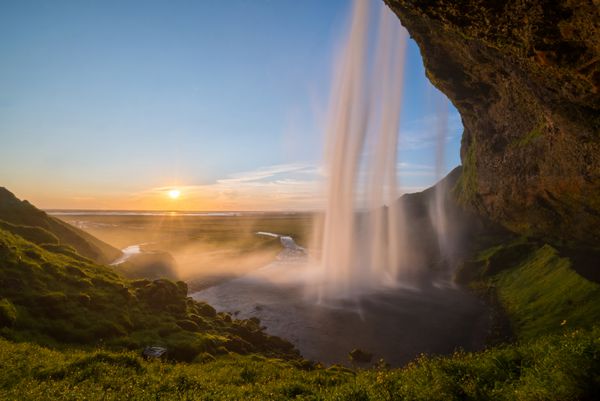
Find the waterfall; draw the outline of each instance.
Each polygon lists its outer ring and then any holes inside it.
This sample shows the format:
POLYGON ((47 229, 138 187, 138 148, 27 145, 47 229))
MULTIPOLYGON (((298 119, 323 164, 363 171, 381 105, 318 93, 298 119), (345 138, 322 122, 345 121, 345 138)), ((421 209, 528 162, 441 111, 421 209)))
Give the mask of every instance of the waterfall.
POLYGON ((404 239, 406 235, 403 211, 397 202, 398 196, 397 155, 404 63, 408 34, 388 7, 381 5, 376 41, 369 41, 369 2, 357 0, 354 4, 348 37, 338 63, 329 106, 326 133, 326 209, 319 236, 321 247, 319 266, 320 277, 318 292, 320 297, 347 297, 384 285, 410 281, 414 274, 409 266, 403 263, 404 239), (370 64, 373 44, 374 56, 370 64))
POLYGON ((434 93, 433 103, 434 107, 434 126, 432 130, 435 134, 436 145, 435 152, 435 179, 437 183, 433 200, 429 207, 430 218, 437 238, 441 262, 447 262, 451 251, 451 245, 449 239, 447 214, 445 208, 445 196, 447 189, 444 182, 439 180, 443 179, 444 169, 444 154, 448 132, 448 101, 440 93, 434 93))

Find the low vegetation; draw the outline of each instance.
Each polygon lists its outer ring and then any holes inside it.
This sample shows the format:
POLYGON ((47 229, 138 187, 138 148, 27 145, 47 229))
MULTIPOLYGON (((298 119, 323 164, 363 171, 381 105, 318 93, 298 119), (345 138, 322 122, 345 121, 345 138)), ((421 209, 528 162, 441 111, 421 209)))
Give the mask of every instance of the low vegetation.
POLYGON ((231 354, 192 363, 175 363, 143 360, 133 352, 111 352, 100 349, 89 351, 56 351, 30 344, 17 344, 0 339, 0 398, 26 400, 118 400, 126 398, 133 400, 283 400, 287 399, 310 400, 407 400, 421 401, 476 400, 592 400, 600 391, 600 329, 571 331, 544 337, 530 343, 490 349, 479 353, 457 353, 448 357, 422 357, 401 369, 387 369, 383 363, 378 369, 354 370, 338 367, 301 369, 286 361, 255 355, 243 356, 231 354))
POLYGON ((13 232, 18 229, 18 234, 30 241, 39 245, 44 244, 55 244, 60 243, 75 250, 81 255, 91 259, 98 263, 108 263, 120 256, 120 251, 89 234, 60 220, 53 217, 38 209, 27 201, 21 201, 5 188, 0 186, 0 227, 13 232))
POLYGON ((571 262, 568 258, 560 257, 555 249, 548 245, 543 245, 535 250, 524 260, 515 267, 500 273, 491 281, 497 288, 499 298, 511 320, 514 330, 521 339, 528 340, 550 333, 560 331, 564 328, 588 328, 599 321, 600 315, 600 285, 587 280, 571 269, 571 262))
POLYGON ((467 283, 478 292, 493 297, 509 321, 512 331, 517 338, 523 341, 532 340, 546 334, 560 332, 566 328, 590 328, 600 320, 600 285, 581 276, 572 269, 572 260, 559 254, 558 250, 547 244, 537 244, 522 237, 481 250, 474 259, 464 263, 457 276, 462 282, 467 283))
POLYGON ((281 242, 276 238, 257 235, 260 231, 292 236, 300 246, 308 246, 308 235, 312 230, 313 215, 306 213, 291 214, 271 213, 250 213, 238 215, 217 216, 205 215, 199 216, 173 213, 162 216, 93 215, 64 215, 59 217, 66 222, 83 227, 98 238, 122 248, 141 243, 142 254, 135 255, 116 268, 128 278, 147 278, 154 279, 162 277, 186 281, 193 292, 259 268, 273 261, 281 250, 281 242))
POLYGON ((241 353, 256 352, 291 358, 297 357, 290 343, 263 333, 257 320, 232 320, 228 314, 218 314, 207 304, 194 301, 187 297, 186 283, 166 280, 126 280, 109 267, 98 265, 83 257, 74 258, 66 251, 53 252, 30 242, 0 227, 0 258, 2 265, 0 272, 0 336, 15 341, 30 341, 48 346, 59 347, 65 344, 76 344, 82 347, 103 345, 108 348, 139 350, 146 346, 159 345, 169 347, 171 359, 190 361, 205 351, 215 355, 232 351, 241 353))
MULTIPOLYGON (((591 400, 600 392, 600 286, 582 277, 572 269, 572 259, 561 254, 551 246, 520 238, 494 240, 486 239, 472 260, 466 260, 456 278, 496 302, 496 309, 503 311, 516 338, 515 342, 501 344, 476 353, 457 352, 449 356, 421 356, 403 368, 391 368, 383 361, 368 369, 323 366, 301 359, 290 342, 265 334, 258 319, 237 320, 187 296, 188 289, 186 283, 167 280, 126 279, 110 267, 98 264, 86 257, 50 229, 0 221, 0 399, 39 400, 266 400, 290 399, 311 400, 591 400), (143 360, 141 351, 147 346, 163 346, 169 350, 165 360, 143 360)), ((369 357, 355 350, 351 356, 353 361, 369 357)))

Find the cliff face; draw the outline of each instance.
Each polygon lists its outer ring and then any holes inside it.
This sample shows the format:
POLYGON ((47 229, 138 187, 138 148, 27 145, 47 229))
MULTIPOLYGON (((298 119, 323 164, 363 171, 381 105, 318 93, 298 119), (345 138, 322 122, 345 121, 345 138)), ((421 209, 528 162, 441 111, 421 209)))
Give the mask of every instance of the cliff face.
POLYGON ((462 203, 517 233, 542 237, 552 242, 596 246, 600 243, 600 92, 600 7, 595 0, 468 1, 458 2, 447 0, 385 0, 420 46, 429 80, 449 97, 461 114, 464 127, 461 152, 463 171, 454 192, 462 203))

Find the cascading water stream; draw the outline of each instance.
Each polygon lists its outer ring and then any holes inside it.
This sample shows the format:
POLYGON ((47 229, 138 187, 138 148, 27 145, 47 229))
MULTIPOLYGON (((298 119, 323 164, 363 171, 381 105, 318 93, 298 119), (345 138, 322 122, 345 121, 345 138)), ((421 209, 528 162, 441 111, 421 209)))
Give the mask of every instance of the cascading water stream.
MULTIPOLYGON (((444 252, 447 226, 444 190, 432 196, 431 190, 409 198, 416 201, 418 212, 412 207, 403 208, 408 198, 400 201, 399 163, 400 125, 407 34, 395 16, 379 2, 356 0, 347 38, 336 66, 326 129, 326 211, 315 224, 313 242, 306 252, 295 244, 291 238, 265 232, 257 234, 278 238, 286 249, 281 258, 254 272, 194 294, 195 299, 207 301, 221 311, 239 311, 238 317, 258 317, 271 334, 291 339, 306 358, 331 363, 347 363, 349 351, 355 348, 365 350, 395 365, 403 365, 422 352, 440 353, 451 352, 458 347, 477 349, 485 333, 489 314, 473 295, 438 284, 438 275, 428 268, 437 253, 435 235, 439 236, 440 254, 444 252), (369 11, 378 3, 382 8, 378 16, 369 17, 369 11), (369 22, 378 19, 377 30, 369 29, 369 22), (410 287, 419 291, 402 291, 397 287, 410 287)), ((447 105, 440 104, 431 131, 437 139, 435 175, 439 179, 443 173, 447 118, 443 111, 447 105)))
POLYGON ((445 206, 445 196, 447 189, 445 186, 445 182, 441 181, 444 171, 444 155, 446 140, 448 132, 448 102, 441 94, 437 93, 433 97, 434 111, 434 129, 436 142, 435 155, 435 178, 438 183, 435 189, 435 196, 433 202, 430 206, 430 219, 436 234, 441 261, 446 262, 450 255, 451 249, 448 230, 448 221, 445 206))
POLYGON ((385 6, 381 7, 373 66, 369 64, 369 1, 355 1, 349 35, 336 70, 337 74, 330 102, 327 132, 326 162, 328 179, 326 190, 327 206, 322 228, 319 297, 347 297, 383 284, 395 283, 398 279, 411 280, 410 267, 402 263, 405 232, 403 211, 398 204, 397 152, 405 51, 408 35, 395 16, 385 6))
MULTIPOLYGON (((370 2, 355 0, 349 32, 336 68, 336 74, 330 100, 326 130, 326 212, 318 230, 316 247, 321 249, 312 280, 316 278, 318 298, 348 298, 385 287, 394 286, 418 287, 429 274, 417 261, 419 257, 410 247, 410 232, 407 226, 403 202, 399 202, 398 149, 405 60, 408 35, 394 14, 382 4, 378 18, 378 31, 375 38, 370 38, 369 20, 370 2)), ((439 184, 429 207, 429 219, 437 240, 441 259, 446 258, 449 252, 448 225, 445 207, 445 188, 439 184)), ((447 101, 437 94, 434 108, 435 126, 431 128, 436 137, 435 174, 437 181, 442 177, 447 126, 447 101)))

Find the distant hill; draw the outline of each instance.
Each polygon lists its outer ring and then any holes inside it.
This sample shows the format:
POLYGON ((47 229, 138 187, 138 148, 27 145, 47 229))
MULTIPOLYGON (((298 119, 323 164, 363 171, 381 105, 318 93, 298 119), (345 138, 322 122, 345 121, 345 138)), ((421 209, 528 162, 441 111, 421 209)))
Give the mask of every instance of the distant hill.
POLYGON ((0 187, 0 221, 11 224, 0 223, 5 230, 15 233, 38 245, 52 244, 57 245, 70 246, 79 254, 101 264, 110 263, 122 254, 119 250, 83 231, 47 214, 26 201, 21 201, 12 193, 4 187, 0 187))

